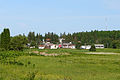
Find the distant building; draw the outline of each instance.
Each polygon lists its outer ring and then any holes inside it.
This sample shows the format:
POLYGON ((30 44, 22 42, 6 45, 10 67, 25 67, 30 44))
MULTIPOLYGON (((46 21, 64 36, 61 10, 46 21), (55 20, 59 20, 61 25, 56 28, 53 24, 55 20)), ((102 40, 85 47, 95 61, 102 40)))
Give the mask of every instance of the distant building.
POLYGON ((58 49, 60 47, 56 44, 52 44, 50 47, 50 49, 58 49))
POLYGON ((62 48, 69 48, 69 45, 71 44, 67 43, 63 43, 62 48))
MULTIPOLYGON (((95 47, 98 49, 103 49, 104 48, 104 44, 95 44, 95 47)), ((81 49, 90 49, 91 47, 91 45, 83 45, 82 44, 81 49)))
POLYGON ((70 50, 71 49, 75 49, 76 48, 75 45, 71 44, 72 45, 69 45, 70 50))
POLYGON ((91 45, 83 45, 82 44, 81 49, 90 49, 91 47, 91 45))
POLYGON ((105 44, 95 44, 95 47, 101 49, 105 48, 104 45, 105 44))
POLYGON ((60 44, 58 45, 59 44, 55 44, 51 43, 51 39, 46 39, 45 42, 43 38, 43 42, 41 46, 40 44, 38 47, 40 49, 52 49, 65 48, 75 49, 75 45, 72 44, 72 42, 68 43, 63 43, 63 40, 66 40, 62 38, 59 39, 60 44))
POLYGON ((48 42, 46 43, 45 44, 45 49, 50 49, 50 47, 52 44, 48 42))
POLYGON ((48 49, 58 49, 59 47, 59 45, 47 42, 46 44, 45 42, 45 47, 43 48, 48 49))
POLYGON ((70 43, 63 43, 62 48, 66 48, 75 49, 75 45, 74 45, 70 43))
POLYGON ((47 40, 45 41, 50 43, 51 41, 51 39, 47 38, 49 39, 45 39, 47 40))
POLYGON ((35 46, 31 46, 30 49, 36 48, 35 47, 35 46))
POLYGON ((45 49, 45 45, 39 45, 38 48, 41 49, 45 49))

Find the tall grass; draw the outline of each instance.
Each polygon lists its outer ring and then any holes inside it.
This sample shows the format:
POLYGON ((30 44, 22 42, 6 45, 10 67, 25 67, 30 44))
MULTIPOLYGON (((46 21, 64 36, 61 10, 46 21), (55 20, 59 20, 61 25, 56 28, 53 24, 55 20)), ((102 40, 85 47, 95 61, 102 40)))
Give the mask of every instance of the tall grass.
MULTIPOLYGON (((32 49, 33 50, 17 51, 8 51, 0 52, 0 80, 119 80, 120 78, 120 55, 92 55, 84 54, 85 52, 89 52, 88 50, 84 50, 68 49, 49 50, 44 50, 32 49), (67 53, 71 54, 70 56, 66 56, 50 57, 41 56, 33 55, 29 54, 30 51, 36 51, 36 50, 40 52, 53 53, 67 53)), ((97 52, 115 52, 119 53, 119 49, 97 49, 97 52)))

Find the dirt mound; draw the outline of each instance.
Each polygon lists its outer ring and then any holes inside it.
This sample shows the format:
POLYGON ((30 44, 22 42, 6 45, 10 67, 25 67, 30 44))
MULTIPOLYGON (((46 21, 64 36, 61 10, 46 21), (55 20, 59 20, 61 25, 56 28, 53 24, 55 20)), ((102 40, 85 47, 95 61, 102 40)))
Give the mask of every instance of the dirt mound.
POLYGON ((68 53, 58 53, 60 54, 56 53, 50 53, 52 54, 49 53, 36 51, 32 51, 32 53, 34 53, 38 55, 47 56, 54 56, 67 55, 71 55, 68 53))

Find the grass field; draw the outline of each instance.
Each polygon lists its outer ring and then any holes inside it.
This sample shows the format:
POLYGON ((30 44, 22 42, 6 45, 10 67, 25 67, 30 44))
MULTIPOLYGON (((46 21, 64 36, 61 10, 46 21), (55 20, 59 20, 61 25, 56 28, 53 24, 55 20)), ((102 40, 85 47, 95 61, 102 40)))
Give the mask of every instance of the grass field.
POLYGON ((0 52, 0 80, 120 80, 120 54, 119 56, 120 50, 118 49, 98 49, 97 52, 106 52, 119 53, 115 55, 109 54, 111 55, 101 54, 95 55, 87 54, 83 54, 90 51, 86 50, 77 50, 67 49, 49 50, 27 49, 28 50, 20 51, 10 51, 0 52), (46 52, 44 53, 50 54, 57 53, 55 54, 66 53, 71 54, 69 55, 62 55, 54 57, 52 56, 41 56, 31 52, 34 52, 32 51, 46 52))

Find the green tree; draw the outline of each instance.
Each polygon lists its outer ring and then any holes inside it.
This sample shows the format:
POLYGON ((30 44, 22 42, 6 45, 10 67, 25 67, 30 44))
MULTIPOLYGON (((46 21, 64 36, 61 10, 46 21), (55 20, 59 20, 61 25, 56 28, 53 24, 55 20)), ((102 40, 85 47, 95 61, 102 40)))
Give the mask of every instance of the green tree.
POLYGON ((88 50, 91 51, 96 51, 96 48, 94 44, 92 44, 90 49, 88 50))
POLYGON ((1 40, 0 45, 1 43, 0 48, 4 48, 4 44, 3 46, 4 42, 4 33, 2 31, 1 36, 1 40))
POLYGON ((46 33, 45 32, 45 37, 44 37, 46 41, 46 39, 50 39, 51 44, 52 43, 56 43, 55 44, 59 42, 59 36, 56 34, 52 32, 51 33, 50 32, 46 33))
POLYGON ((116 40, 112 41, 112 48, 114 48, 117 49, 115 48, 120 49, 120 41, 119 40, 116 40))
POLYGON ((28 40, 30 44, 32 41, 35 41, 35 32, 29 32, 28 36, 28 40))
POLYGON ((79 43, 78 41, 76 44, 76 49, 80 49, 81 45, 80 41, 79 43))
POLYGON ((1 46, 1 33, 0 35, 0 48, 1 46))
POLYGON ((42 35, 40 33, 38 34, 37 32, 36 39, 35 40, 37 45, 41 45, 40 44, 43 39, 42 35))
POLYGON ((17 36, 15 36, 11 38, 10 47, 11 50, 23 50, 25 48, 28 41, 26 37, 21 35, 17 36))
POLYGON ((4 30, 1 34, 1 43, 0 41, 1 45, 1 48, 5 48, 3 49, 8 50, 10 46, 10 33, 9 29, 4 29, 4 30))
POLYGON ((34 41, 32 41, 30 45, 31 46, 36 46, 36 42, 34 41))

